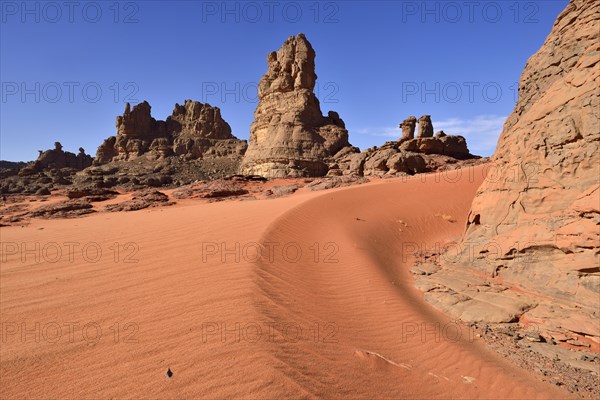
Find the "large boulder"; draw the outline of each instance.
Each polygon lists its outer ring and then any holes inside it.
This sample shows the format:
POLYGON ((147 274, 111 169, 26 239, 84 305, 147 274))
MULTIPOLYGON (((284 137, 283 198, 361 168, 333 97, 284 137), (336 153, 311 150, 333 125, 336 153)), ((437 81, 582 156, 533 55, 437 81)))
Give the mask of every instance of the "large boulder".
POLYGON ((259 103, 255 111, 255 119, 251 126, 249 146, 242 163, 241 173, 269 177, 323 176, 329 169, 326 160, 348 146, 348 133, 343 122, 337 113, 330 111, 326 117, 322 115, 319 101, 313 91, 317 77, 315 70, 315 52, 311 45, 303 34, 288 38, 278 51, 270 53, 267 58, 268 69, 260 81, 258 91, 259 103))

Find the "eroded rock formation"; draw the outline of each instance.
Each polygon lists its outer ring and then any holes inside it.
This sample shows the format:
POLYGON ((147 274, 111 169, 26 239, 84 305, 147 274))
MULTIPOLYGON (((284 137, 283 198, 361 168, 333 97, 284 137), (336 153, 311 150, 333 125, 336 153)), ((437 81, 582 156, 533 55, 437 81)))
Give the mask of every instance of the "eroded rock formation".
POLYGON ((172 156, 181 156, 191 160, 206 157, 228 157, 239 158, 245 152, 246 142, 235 138, 232 134, 230 126, 225 122, 221 116, 219 108, 187 99, 183 105, 176 104, 172 114, 166 121, 156 120, 151 116, 151 106, 145 101, 131 108, 128 102, 122 116, 117 116, 116 127, 117 134, 106 139, 97 151, 95 164, 99 165, 114 161, 129 160, 144 155, 148 158, 154 159, 172 156))
POLYGON ((92 165, 92 157, 86 154, 84 148, 79 148, 79 153, 75 154, 70 152, 65 152, 60 142, 55 142, 55 148, 44 151, 39 151, 39 156, 33 163, 23 168, 20 172, 21 175, 28 175, 40 172, 47 169, 57 169, 68 168, 76 170, 81 170, 92 165))
POLYGON ((62 146, 59 142, 55 142, 54 149, 50 149, 45 151, 39 151, 39 155, 37 159, 24 165, 20 163, 17 168, 10 168, 8 169, 0 168, 0 194, 15 194, 19 193, 28 194, 49 195, 53 189, 58 188, 64 185, 70 185, 74 176, 82 170, 92 165, 93 158, 86 154, 83 148, 79 148, 79 153, 75 154, 63 150, 62 146))
POLYGON ((424 115, 419 118, 418 123, 419 124, 418 129, 418 133, 417 138, 426 138, 433 137, 433 127, 430 115, 424 115))
MULTIPOLYGON (((520 319, 539 324, 541 334, 549 341, 591 340, 600 344, 600 268, 600 239, 599 235, 600 215, 600 120, 598 112, 600 108, 600 10, 594 0, 572 0, 558 18, 542 47, 528 61, 519 82, 519 99, 513 112, 507 119, 493 158, 493 166, 474 199, 462 245, 463 252, 455 263, 445 263, 443 273, 464 277, 467 270, 501 283, 502 290, 487 295, 487 308, 479 307, 473 296, 455 284, 461 280, 446 280, 446 292, 439 290, 425 295, 459 317, 465 319, 489 321, 490 315, 502 315, 498 322, 520 319), (504 305, 505 313, 495 314, 490 304, 504 305), (520 293, 505 289, 517 287, 520 293)), ((434 274, 428 280, 436 282, 434 274)))
POLYGON ((387 177, 399 175, 413 175, 419 173, 436 171, 448 164, 455 164, 459 160, 477 159, 477 157, 470 154, 464 137, 444 134, 433 137, 422 136, 421 131, 433 132, 433 127, 429 115, 419 118, 419 137, 414 138, 415 125, 417 121, 416 117, 411 116, 404 120, 399 126, 402 130, 402 137, 396 141, 388 142, 382 146, 369 148, 360 153, 354 148, 346 148, 335 156, 330 164, 328 175, 333 176, 345 175, 362 176, 376 176, 387 177))
POLYGON ((402 122, 399 126, 402 130, 402 138, 405 139, 413 139, 417 122, 417 120, 415 116, 410 116, 402 122))
POLYGON ((255 112, 255 119, 251 127, 249 145, 243 161, 241 170, 244 174, 274 177, 322 176, 328 172, 327 159, 349 145, 348 134, 344 123, 337 113, 330 111, 326 117, 322 115, 319 102, 313 91, 317 77, 315 70, 315 52, 311 45, 303 34, 288 38, 278 51, 270 53, 267 58, 268 69, 260 81, 258 91, 259 103, 255 112))

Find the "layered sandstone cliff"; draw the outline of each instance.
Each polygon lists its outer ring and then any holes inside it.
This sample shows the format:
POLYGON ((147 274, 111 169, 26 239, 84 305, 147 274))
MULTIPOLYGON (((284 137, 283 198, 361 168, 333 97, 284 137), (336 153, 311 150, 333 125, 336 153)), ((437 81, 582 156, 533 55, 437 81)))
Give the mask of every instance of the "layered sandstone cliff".
POLYGON ((539 325, 547 340, 566 341, 584 338, 600 343, 600 259, 600 186, 600 10, 594 0, 572 0, 556 21, 551 32, 539 51, 528 60, 519 82, 519 99, 514 110, 505 123, 489 173, 474 200, 461 246, 462 252, 455 262, 446 262, 439 279, 432 275, 418 284, 429 291, 425 297, 462 319, 500 322, 518 319, 532 321, 539 325), (479 299, 484 293, 467 290, 448 278, 454 270, 457 278, 469 271, 501 284, 498 294, 479 299), (478 308, 478 304, 488 304, 487 309, 478 308))

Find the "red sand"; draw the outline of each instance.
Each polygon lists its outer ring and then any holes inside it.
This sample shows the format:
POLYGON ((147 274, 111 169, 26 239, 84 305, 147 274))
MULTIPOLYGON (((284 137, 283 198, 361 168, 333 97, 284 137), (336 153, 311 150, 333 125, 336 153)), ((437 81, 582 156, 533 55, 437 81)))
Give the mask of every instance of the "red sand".
POLYGON ((270 200, 205 203, 186 200, 175 206, 127 213, 103 213, 73 220, 34 220, 30 226, 1 228, 3 255, 39 243, 40 264, 33 253, 8 255, 0 267, 0 309, 2 333, 0 356, 1 398, 105 399, 110 398, 243 398, 268 399, 291 398, 495 398, 567 398, 568 393, 534 378, 488 350, 466 330, 459 332, 452 321, 426 304, 410 281, 410 252, 455 239, 462 233, 470 204, 483 179, 481 166, 454 182, 457 173, 398 179, 323 192, 300 192, 290 197, 270 200), (262 244, 261 259, 256 258, 257 242, 262 244), (63 258, 53 263, 58 245, 63 258), (169 379, 164 375, 169 367, 174 375, 169 379), (452 216, 454 223, 439 215, 452 216))

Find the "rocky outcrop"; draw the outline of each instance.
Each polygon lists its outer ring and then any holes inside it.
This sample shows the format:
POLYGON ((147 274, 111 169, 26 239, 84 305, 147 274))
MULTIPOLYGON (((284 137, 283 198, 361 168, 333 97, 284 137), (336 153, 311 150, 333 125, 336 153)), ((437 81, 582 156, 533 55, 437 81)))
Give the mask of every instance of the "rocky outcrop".
POLYGON ((270 178, 279 177, 323 176, 328 172, 327 160, 348 145, 348 133, 342 120, 337 113, 330 111, 326 117, 322 115, 319 101, 313 91, 317 77, 315 70, 315 51, 302 33, 297 36, 288 38, 278 51, 270 53, 267 58, 268 69, 260 81, 258 89, 259 103, 255 111, 255 119, 252 124, 248 149, 244 157, 241 169, 242 174, 259 175, 270 178))
POLYGON ((193 159, 187 159, 183 157, 170 156, 158 160, 146 155, 127 161, 113 161, 104 165, 90 167, 76 175, 73 180, 73 186, 78 187, 89 187, 108 188, 119 187, 126 191, 139 190, 152 187, 179 186, 187 185, 197 181, 208 181, 217 179, 237 173, 239 169, 240 158, 232 155, 220 156, 212 154, 204 154, 203 158, 193 159))
POLYGON ((166 126, 164 121, 156 121, 151 115, 151 107, 148 102, 144 101, 131 109, 130 104, 126 103, 124 114, 116 118, 116 136, 112 136, 106 139, 99 147, 96 154, 95 164, 100 165, 115 160, 126 160, 140 156, 150 150, 150 145, 155 139, 162 138, 167 140, 166 126))
POLYGON ((93 158, 86 154, 83 148, 79 148, 79 153, 75 154, 70 152, 66 152, 62 150, 62 146, 60 142, 55 142, 55 148, 50 150, 42 151, 40 149, 38 158, 32 163, 21 169, 19 173, 22 176, 29 175, 50 169, 59 169, 68 168, 76 170, 81 170, 92 165, 93 158))
POLYGON ((411 175, 439 170, 446 164, 455 164, 460 160, 467 160, 479 158, 470 154, 464 137, 460 136, 442 134, 435 137, 422 136, 421 131, 433 132, 430 116, 426 115, 419 120, 420 137, 414 138, 415 125, 417 121, 414 116, 409 117, 400 124, 402 131, 402 136, 399 140, 385 143, 382 147, 373 147, 359 153, 355 148, 346 148, 335 156, 329 166, 328 176, 348 175, 353 176, 374 176, 389 177, 401 175, 411 175), (426 126, 422 129, 421 124, 426 126))
MULTIPOLYGON (((166 120, 167 131, 173 141, 172 151, 175 156, 184 156, 189 159, 206 157, 225 157, 230 156, 237 157, 243 155, 247 146, 246 141, 242 141, 233 136, 229 124, 222 119, 219 108, 197 102, 187 100, 184 105, 176 104, 174 111, 166 120)), ((160 142, 156 147, 160 150, 160 142)))
POLYGON ((402 139, 413 139, 417 122, 417 120, 415 116, 410 116, 402 122, 399 126, 402 130, 402 139))
POLYGON ((245 188, 247 180, 227 179, 223 179, 219 179, 209 182, 205 182, 197 183, 180 188, 173 192, 173 196, 178 199, 192 198, 197 199, 220 199, 245 195, 250 192, 245 188))
POLYGON ((371 148, 362 152, 349 144, 347 129, 338 114, 330 110, 326 118, 321 113, 319 102, 313 92, 317 77, 315 73, 315 51, 302 33, 296 37, 290 37, 277 52, 271 52, 267 58, 268 70, 259 83, 259 102, 251 129, 250 142, 241 167, 241 174, 258 175, 266 177, 341 176, 392 176, 400 174, 415 174, 436 169, 441 163, 429 156, 440 155, 452 160, 462 160, 474 158, 469 152, 464 138, 460 136, 445 136, 433 137, 433 128, 429 114, 419 118, 419 134, 415 140, 416 117, 410 116, 401 123, 402 137, 397 141, 387 143, 380 148, 371 148))
POLYGON ((419 152, 425 154, 435 154, 444 155, 458 159, 465 159, 471 157, 464 137, 456 135, 446 135, 438 137, 426 137, 403 141, 398 148, 402 151, 406 151, 419 152))
POLYGON ((99 202, 104 201, 115 198, 119 193, 115 191, 104 188, 102 188, 91 186, 86 187, 74 187, 67 190, 66 194, 69 199, 83 199, 88 202, 99 202))
POLYGON ((106 205, 104 208, 105 211, 113 212, 134 211, 145 209, 151 207, 167 206, 174 205, 176 202, 170 202, 167 194, 154 190, 144 190, 132 193, 131 199, 119 203, 106 205))
POLYGON ((118 116, 116 120, 117 136, 121 136, 125 137, 151 139, 157 137, 162 137, 166 135, 165 125, 164 121, 156 121, 151 115, 151 107, 147 100, 135 106, 132 111, 129 103, 126 104, 125 110, 123 116, 118 116))
MULTIPOLYGON (((600 12, 594 0, 572 0, 558 18, 541 49, 528 60, 519 82, 519 98, 514 110, 505 123, 493 160, 493 166, 474 199, 461 246, 463 252, 456 262, 445 262, 441 273, 447 276, 454 271, 464 277, 469 270, 476 276, 485 276, 502 285, 502 295, 478 293, 478 297, 501 297, 505 303, 518 298, 518 303, 527 306, 507 307, 514 315, 507 314, 499 319, 526 320, 539 324, 541 334, 549 341, 563 342, 587 340, 600 344, 599 307, 600 285, 599 253, 600 197, 599 177, 600 153, 600 120, 598 114, 600 107, 600 12), (518 291, 506 290, 515 287, 518 291)), ((448 280, 447 285, 448 293, 460 294, 461 300, 448 294, 445 301, 451 310, 460 309, 466 319, 488 321, 489 309, 472 307, 468 303, 472 296, 448 280)), ((428 278, 435 281, 437 273, 428 278)))
POLYGON ((307 185, 306 184, 306 188, 312 191, 328 190, 334 188, 343 187, 367 183, 368 179, 363 177, 349 176, 342 176, 340 177, 336 177, 320 178, 315 180, 307 185))
POLYGON ((418 123, 419 124, 418 129, 418 133, 417 138, 428 138, 433 137, 433 131, 434 133, 432 122, 430 116, 431 115, 424 115, 419 118, 418 123))
POLYGON ((184 105, 176 104, 174 109, 172 115, 167 118, 166 123, 167 130, 173 137, 180 138, 232 139, 235 139, 231 131, 229 124, 223 120, 220 113, 220 109, 216 107, 194 101, 186 100, 184 105))
POLYGON ((145 101, 131 108, 128 102, 122 116, 118 116, 116 122, 116 136, 112 136, 105 140, 97 151, 95 165, 101 165, 113 161, 121 161, 134 159, 143 155, 151 159, 160 159, 171 156, 180 156, 187 159, 195 159, 207 157, 225 157, 240 158, 244 153, 247 146, 245 141, 239 140, 232 135, 230 126, 225 122, 221 116, 219 108, 187 99, 183 105, 176 104, 172 114, 164 121, 154 119, 151 115, 151 106, 145 101))
POLYGON ((93 205, 84 200, 67 200, 42 206, 27 214, 26 217, 31 218, 72 218, 96 212, 93 209, 93 205))
POLYGON ((63 151, 62 146, 59 142, 55 142, 54 149, 43 151, 40 150, 38 158, 34 161, 27 164, 23 167, 14 169, 0 169, 0 194, 30 194, 47 195, 53 190, 72 183, 73 177, 80 171, 92 165, 93 158, 86 154, 83 148, 79 148, 79 154, 63 151))
POLYGON ((13 162, 4 160, 0 160, 0 170, 18 170, 28 165, 26 162, 13 162))

